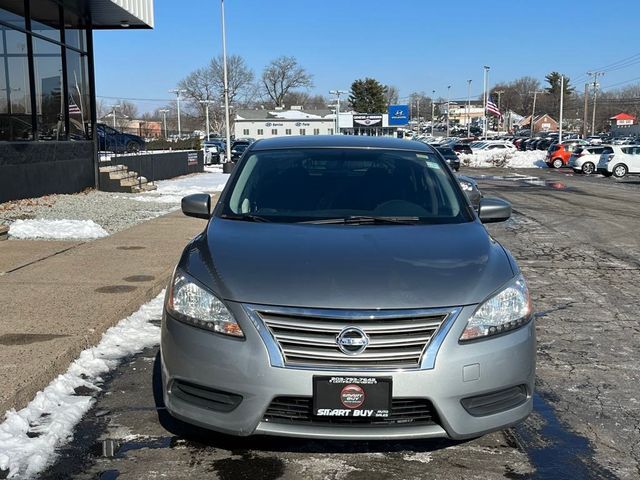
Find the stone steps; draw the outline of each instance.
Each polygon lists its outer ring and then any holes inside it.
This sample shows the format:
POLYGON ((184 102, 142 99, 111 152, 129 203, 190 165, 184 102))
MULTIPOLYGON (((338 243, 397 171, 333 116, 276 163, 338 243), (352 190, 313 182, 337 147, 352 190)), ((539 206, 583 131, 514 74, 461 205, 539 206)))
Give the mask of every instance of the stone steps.
POLYGON ((156 186, 148 183, 148 180, 144 177, 139 177, 138 172, 129 169, 124 165, 115 165, 111 166, 99 167, 100 179, 100 190, 112 192, 129 193, 137 193, 147 191, 156 190, 156 186))
POLYGON ((7 240, 8 238, 9 227, 4 225, 0 225, 0 241, 7 240))

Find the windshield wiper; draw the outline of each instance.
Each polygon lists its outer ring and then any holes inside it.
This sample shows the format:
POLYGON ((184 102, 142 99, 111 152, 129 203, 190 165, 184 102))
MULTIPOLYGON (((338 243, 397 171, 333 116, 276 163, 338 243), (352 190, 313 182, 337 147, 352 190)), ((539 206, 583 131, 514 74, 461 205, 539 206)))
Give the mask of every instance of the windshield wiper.
POLYGON ((232 220, 236 220, 256 222, 272 222, 268 218, 257 215, 245 213, 245 214, 230 215, 226 214, 221 215, 221 218, 232 220))
POLYGON ((354 224, 358 225, 369 224, 399 224, 403 225, 419 223, 420 222, 420 218, 416 216, 373 216, 356 215, 352 216, 340 217, 313 220, 302 222, 300 223, 317 224, 354 224))

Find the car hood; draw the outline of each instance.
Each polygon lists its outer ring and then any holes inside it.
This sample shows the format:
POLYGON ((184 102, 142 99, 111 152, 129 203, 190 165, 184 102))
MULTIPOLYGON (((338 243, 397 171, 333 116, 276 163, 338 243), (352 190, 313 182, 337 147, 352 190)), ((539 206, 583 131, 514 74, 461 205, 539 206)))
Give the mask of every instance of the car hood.
POLYGON ((204 233, 195 239, 185 250, 180 266, 223 299, 246 303, 317 308, 388 309, 462 306, 479 303, 515 275, 504 249, 491 238, 479 222, 449 225, 326 225, 259 223, 214 218, 204 233))

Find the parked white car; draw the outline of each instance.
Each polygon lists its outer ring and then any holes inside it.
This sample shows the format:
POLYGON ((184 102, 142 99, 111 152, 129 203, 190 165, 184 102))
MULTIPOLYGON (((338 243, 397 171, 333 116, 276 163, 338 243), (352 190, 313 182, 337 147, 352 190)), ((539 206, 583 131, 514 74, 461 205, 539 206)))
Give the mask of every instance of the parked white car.
POLYGON ((629 174, 640 174, 640 145, 635 145, 623 146, 614 145, 606 147, 600 157, 598 165, 598 171, 607 176, 613 175, 617 178, 621 178, 629 174))
POLYGON ((510 151, 515 150, 515 146, 511 142, 500 140, 488 140, 483 142, 478 142, 478 146, 474 148, 473 143, 471 146, 472 149, 485 151, 492 150, 508 150, 510 151))
POLYGON ((589 146, 577 147, 572 154, 569 160, 569 166, 577 173, 582 173, 589 175, 596 172, 601 155, 607 147, 595 145, 587 145, 589 146))

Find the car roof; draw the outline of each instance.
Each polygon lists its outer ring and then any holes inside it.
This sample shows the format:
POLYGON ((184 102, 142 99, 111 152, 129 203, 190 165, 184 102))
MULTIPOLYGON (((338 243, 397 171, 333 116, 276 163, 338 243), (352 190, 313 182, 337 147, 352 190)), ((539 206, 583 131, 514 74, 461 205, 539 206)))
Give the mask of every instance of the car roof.
POLYGON ((301 136, 279 137, 258 140, 252 144, 252 151, 263 150, 298 148, 352 148, 375 149, 388 149, 418 151, 433 152, 433 148, 421 142, 417 141, 385 137, 346 135, 315 135, 311 136, 301 136))

